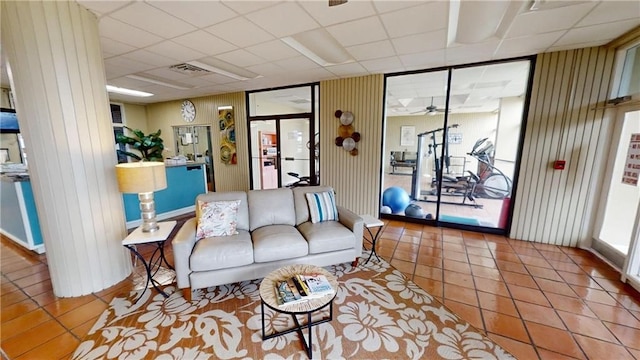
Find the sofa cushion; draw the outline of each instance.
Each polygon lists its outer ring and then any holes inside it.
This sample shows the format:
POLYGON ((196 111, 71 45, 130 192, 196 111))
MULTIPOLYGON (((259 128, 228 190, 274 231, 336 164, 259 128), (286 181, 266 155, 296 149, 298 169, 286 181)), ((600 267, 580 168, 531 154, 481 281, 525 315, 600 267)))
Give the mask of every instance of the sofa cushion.
POLYGON ((292 190, 287 188, 281 188, 279 189, 257 190, 249 191, 248 195, 250 227, 251 231, 264 226, 273 225, 287 225, 294 226, 296 218, 292 190))
POLYGON ((355 236, 349 229, 337 221, 329 221, 314 224, 310 222, 306 222, 298 226, 298 229, 302 234, 308 243, 310 254, 315 254, 346 249, 355 248, 355 236))
POLYGON ((296 226, 308 221, 310 221, 309 208, 305 193, 308 193, 333 191, 332 187, 326 186, 306 186, 302 187, 297 187, 292 189, 294 197, 295 206, 296 226))
POLYGON ((229 236, 239 234, 236 230, 237 226, 237 211, 239 206, 240 200, 205 202, 201 200, 197 202, 198 216, 197 220, 196 241, 207 237, 222 236, 229 236))
MULTIPOLYGON (((196 211, 198 208, 198 201, 208 202, 219 201, 223 201, 240 200, 237 213, 237 224, 236 226, 238 230, 244 230, 249 231, 249 214, 247 196, 246 192, 242 191, 231 191, 227 192, 210 192, 196 196, 196 211)), ((195 217, 199 217, 197 213, 195 217)))
POLYGON ((307 255, 309 251, 308 245, 303 236, 293 226, 283 225, 272 225, 262 227, 257 229, 252 232, 252 238, 254 246, 254 258, 256 263, 268 262, 299 257, 307 255))
POLYGON ((250 264, 254 262, 251 235, 245 230, 239 230, 237 235, 218 237, 210 237, 199 240, 195 245, 190 257, 190 269, 193 271, 206 271, 241 266, 250 264))
POLYGON ((305 193, 307 199, 311 221, 313 223, 328 221, 334 221, 338 220, 338 213, 335 201, 335 197, 333 192, 327 191, 328 192, 310 193, 305 193))

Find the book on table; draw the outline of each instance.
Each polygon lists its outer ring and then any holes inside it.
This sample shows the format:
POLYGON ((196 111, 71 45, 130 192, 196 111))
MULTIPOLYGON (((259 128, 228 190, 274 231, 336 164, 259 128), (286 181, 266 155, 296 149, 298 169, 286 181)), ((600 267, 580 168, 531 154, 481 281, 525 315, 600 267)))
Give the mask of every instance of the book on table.
POLYGON ((320 274, 306 274, 304 275, 296 275, 288 279, 280 281, 276 283, 276 297, 279 306, 282 306, 294 304, 306 301, 310 299, 319 298, 329 294, 333 294, 335 291, 325 276, 320 274))

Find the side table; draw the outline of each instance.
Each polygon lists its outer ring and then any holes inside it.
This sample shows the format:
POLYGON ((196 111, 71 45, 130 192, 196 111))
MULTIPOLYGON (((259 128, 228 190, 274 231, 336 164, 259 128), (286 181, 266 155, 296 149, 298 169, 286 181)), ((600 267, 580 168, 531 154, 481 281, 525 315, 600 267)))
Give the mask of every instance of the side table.
POLYGON ((262 339, 266 340, 296 331, 303 343, 306 352, 309 359, 312 359, 312 326, 331 321, 333 313, 333 301, 337 293, 338 285, 336 277, 324 269, 316 266, 303 264, 297 264, 285 266, 273 271, 264 278, 260 284, 259 291, 261 300, 262 322, 262 339), (296 303, 283 306, 278 305, 275 291, 277 282, 293 277, 295 274, 321 274, 325 276, 335 291, 331 294, 326 295, 320 298, 316 298, 300 303, 296 303), (265 333, 265 306, 273 310, 277 313, 290 314, 295 324, 295 328, 267 335, 265 333), (322 319, 312 321, 312 314, 327 307, 329 305, 329 316, 322 319), (301 324, 296 315, 303 315, 306 319, 306 323, 301 324), (302 331, 305 327, 308 332, 308 341, 304 336, 302 331))
POLYGON ((371 251, 369 256, 363 265, 366 265, 374 254, 376 258, 381 261, 376 252, 376 244, 382 229, 383 229, 384 223, 379 219, 367 214, 368 215, 358 215, 364 220, 364 226, 369 234, 370 238, 371 239, 367 239, 372 245, 371 251), (374 236, 370 228, 375 228, 378 227, 378 230, 374 236))
POLYGON ((145 287, 141 294, 135 301, 136 302, 140 299, 148 287, 150 282, 156 290, 166 298, 169 295, 159 288, 160 283, 153 278, 164 262, 171 270, 175 270, 168 262, 165 256, 164 249, 164 244, 173 230, 177 223, 176 221, 158 222, 159 229, 153 232, 143 232, 141 227, 137 228, 122 241, 122 245, 129 249, 143 264, 147 273, 147 278, 145 287), (155 244, 156 247, 148 261, 144 257, 135 247, 142 244, 155 244))

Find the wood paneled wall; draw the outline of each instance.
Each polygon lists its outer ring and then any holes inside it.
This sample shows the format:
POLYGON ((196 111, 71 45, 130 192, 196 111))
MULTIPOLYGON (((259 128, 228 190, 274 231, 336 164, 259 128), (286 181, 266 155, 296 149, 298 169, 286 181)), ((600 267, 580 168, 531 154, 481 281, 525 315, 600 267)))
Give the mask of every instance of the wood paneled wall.
POLYGON ((320 82, 320 180, 321 184, 332 186, 336 192, 338 204, 342 205, 359 214, 369 214, 377 216, 379 209, 383 103, 384 95, 384 82, 383 75, 372 75, 361 77, 326 81, 320 82), (361 133, 361 140, 356 145, 359 152, 358 156, 353 156, 334 143, 340 122, 334 115, 336 110, 351 111, 354 115, 354 126, 356 131, 361 133))
POLYGON ((601 191, 605 160, 608 152, 613 119, 610 112, 595 107, 603 105, 608 97, 614 62, 614 50, 601 47, 540 54, 537 59, 521 164, 514 209, 514 213, 510 236, 517 239, 568 246, 578 246, 590 241, 599 191, 601 191), (566 170, 552 170, 553 160, 566 160, 566 170))
POLYGON ((175 154, 172 126, 185 125, 211 125, 211 131, 213 152, 211 157, 214 169, 215 190, 220 191, 249 190, 249 160, 245 97, 244 92, 214 95, 190 99, 196 107, 196 118, 194 122, 188 124, 182 121, 180 110, 182 101, 172 101, 147 105, 147 111, 148 117, 147 124, 150 131, 161 129, 166 146, 170 148, 170 155, 175 154), (218 106, 233 106, 235 117, 235 133, 238 164, 234 165, 228 165, 221 162, 220 157, 220 137, 218 121, 218 106))

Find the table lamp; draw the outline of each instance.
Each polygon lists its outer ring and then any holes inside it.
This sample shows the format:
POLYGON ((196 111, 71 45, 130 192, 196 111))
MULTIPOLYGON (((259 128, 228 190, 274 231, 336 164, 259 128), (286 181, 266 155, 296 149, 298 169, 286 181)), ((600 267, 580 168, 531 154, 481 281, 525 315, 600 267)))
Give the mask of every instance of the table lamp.
POLYGON ((154 198, 154 192, 167 188, 165 166, 163 162, 142 162, 128 163, 124 163, 116 165, 116 173, 119 191, 125 193, 137 193, 140 204, 142 222, 142 232, 153 232, 159 229, 156 217, 154 198))

